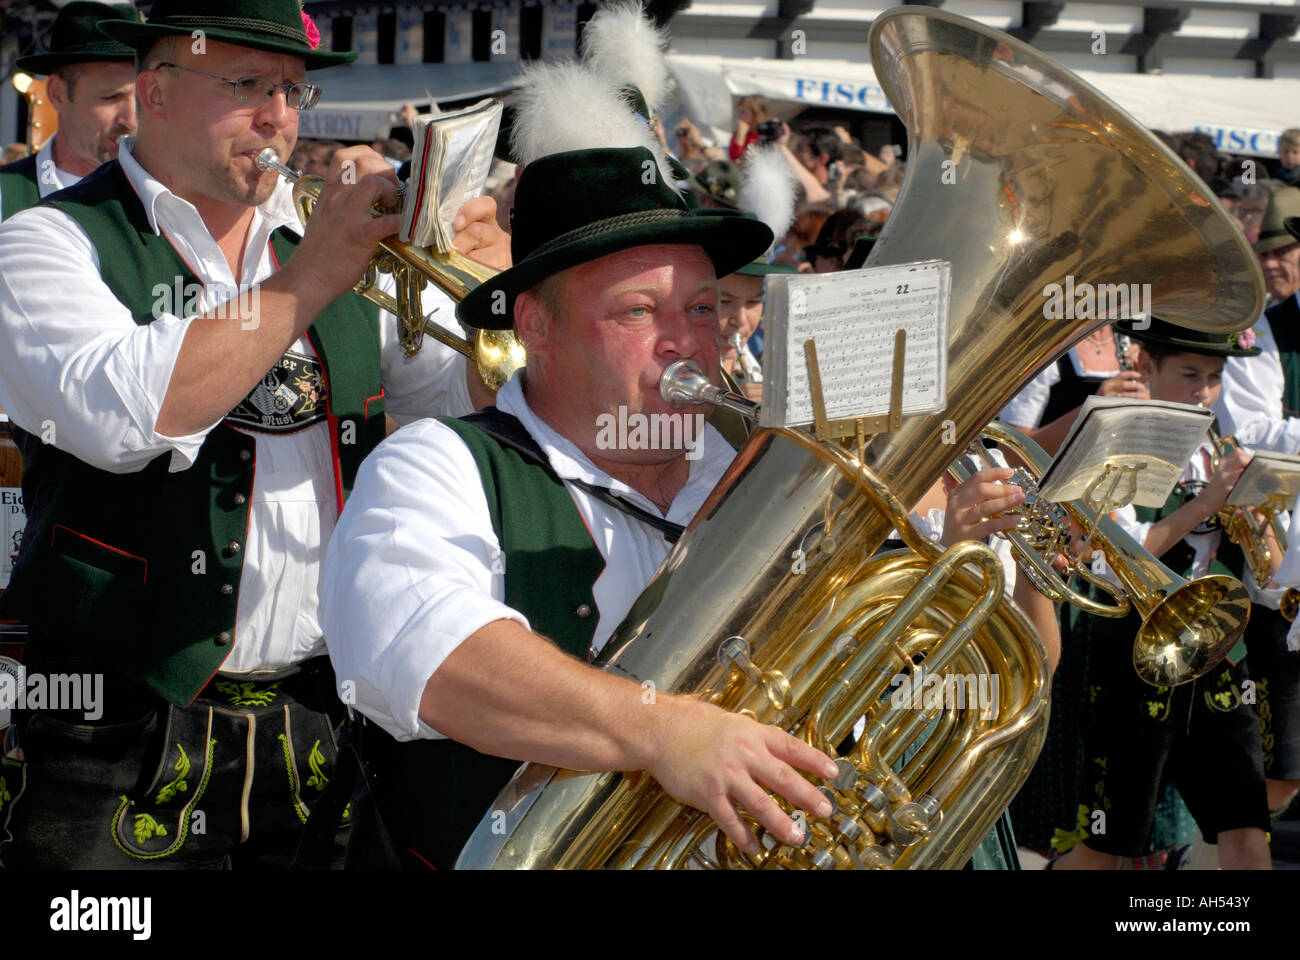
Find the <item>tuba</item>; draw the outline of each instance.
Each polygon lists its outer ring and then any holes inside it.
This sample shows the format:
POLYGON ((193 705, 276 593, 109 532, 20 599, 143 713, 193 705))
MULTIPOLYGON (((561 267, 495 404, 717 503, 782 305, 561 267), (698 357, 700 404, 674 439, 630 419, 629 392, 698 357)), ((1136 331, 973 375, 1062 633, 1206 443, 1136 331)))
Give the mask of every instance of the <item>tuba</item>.
POLYGON ((1047 287, 1072 274, 1095 284, 1149 282, 1161 316, 1198 329, 1230 332, 1254 322, 1264 301, 1262 279, 1247 242, 1206 187, 1173 154, 1103 96, 1026 45, 1003 33, 934 8, 896 7, 876 18, 870 33, 871 60, 888 98, 908 128, 911 160, 896 209, 871 254, 875 265, 943 258, 952 262, 947 411, 903 420, 901 428, 852 446, 816 441, 803 430, 756 429, 598 658, 598 665, 652 690, 703 698, 779 726, 832 753, 862 717, 864 731, 824 789, 837 808, 828 821, 812 820, 805 847, 792 850, 763 835, 758 855, 735 851, 703 814, 679 804, 643 773, 579 772, 526 763, 498 797, 460 854, 460 868, 953 868, 963 864, 1029 774, 1045 733, 1049 688, 1043 645, 1019 610, 1002 596, 1002 571, 983 545, 961 544, 944 556, 911 532, 905 513, 1035 371, 1110 318, 1060 320, 1044 309, 1047 287), (888 695, 893 679, 922 668, 931 675, 949 669, 1000 678, 993 703, 957 709, 900 706, 888 695), (916 550, 876 553, 894 527, 916 550))

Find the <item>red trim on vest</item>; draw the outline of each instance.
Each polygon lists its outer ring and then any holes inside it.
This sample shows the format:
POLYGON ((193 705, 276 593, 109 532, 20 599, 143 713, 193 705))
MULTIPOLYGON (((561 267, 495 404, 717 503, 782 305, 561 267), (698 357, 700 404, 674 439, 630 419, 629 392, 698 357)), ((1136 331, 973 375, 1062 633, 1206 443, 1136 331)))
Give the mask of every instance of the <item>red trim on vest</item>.
MULTIPOLYGON (((322 380, 326 391, 327 411, 327 423, 329 427, 330 441, 337 507, 340 515, 344 507, 344 498, 341 471, 341 463, 338 445, 338 421, 332 409, 333 394, 329 386, 327 369, 310 337, 306 337, 308 346, 320 363, 322 380)), ((268 248, 277 271, 281 268, 270 238, 268 236, 268 248)), ((383 395, 383 387, 379 396, 383 395)))
POLYGON ((369 420, 369 415, 368 411, 369 403, 373 400, 383 399, 386 395, 386 389, 382 385, 380 394, 367 398, 364 403, 363 408, 363 419, 369 420))
POLYGON ((427 867, 430 871, 435 871, 438 869, 433 865, 417 851, 412 848, 408 847, 406 852, 416 858, 427 867))
POLYGON ((142 583, 147 583, 148 562, 146 558, 128 552, 119 548, 114 547, 60 523, 55 523, 52 528, 51 539, 51 547, 54 547, 54 535, 60 528, 71 534, 95 544, 100 547, 130 558, 138 560, 144 564, 145 570, 142 583))

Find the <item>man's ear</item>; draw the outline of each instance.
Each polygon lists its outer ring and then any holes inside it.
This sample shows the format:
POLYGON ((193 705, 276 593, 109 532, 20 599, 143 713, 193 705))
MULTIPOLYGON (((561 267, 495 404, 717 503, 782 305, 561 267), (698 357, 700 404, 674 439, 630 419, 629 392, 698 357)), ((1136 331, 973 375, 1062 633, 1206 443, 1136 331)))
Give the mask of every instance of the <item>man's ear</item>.
POLYGON ((514 322, 516 334, 525 347, 526 352, 530 359, 535 355, 545 355, 550 326, 553 321, 546 306, 540 298, 528 292, 522 292, 516 296, 514 304, 514 322))
POLYGON ((69 101, 68 94, 68 88, 65 80, 58 72, 48 75, 46 82, 46 96, 50 104, 59 115, 63 113, 69 101))
POLYGON ((1144 380, 1149 381, 1155 371, 1155 361, 1151 354, 1143 348, 1139 347, 1135 368, 1144 380))
POLYGON ((137 103, 137 113, 146 114, 156 118, 161 118, 165 116, 166 97, 164 91, 161 71, 151 70, 141 73, 136 77, 135 92, 137 103))

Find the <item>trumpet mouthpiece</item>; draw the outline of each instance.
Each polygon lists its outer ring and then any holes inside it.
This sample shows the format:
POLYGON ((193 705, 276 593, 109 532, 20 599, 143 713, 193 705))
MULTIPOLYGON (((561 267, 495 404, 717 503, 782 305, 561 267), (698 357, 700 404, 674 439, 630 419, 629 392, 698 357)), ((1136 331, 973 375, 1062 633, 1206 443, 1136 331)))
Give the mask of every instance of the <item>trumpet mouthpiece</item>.
POLYGON ((256 166, 263 171, 275 171, 291 180, 297 179, 296 173, 280 162, 279 156, 273 148, 267 147, 258 152, 255 159, 256 166))

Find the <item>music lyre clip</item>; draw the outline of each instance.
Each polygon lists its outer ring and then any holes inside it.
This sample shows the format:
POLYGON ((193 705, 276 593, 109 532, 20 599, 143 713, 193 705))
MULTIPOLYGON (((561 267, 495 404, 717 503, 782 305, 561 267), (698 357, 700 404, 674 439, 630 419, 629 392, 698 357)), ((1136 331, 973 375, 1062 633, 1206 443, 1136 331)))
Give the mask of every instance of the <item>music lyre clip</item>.
POLYGON ((804 344, 810 394, 814 412, 814 432, 819 441, 857 436, 861 446, 867 437, 900 429, 902 420, 903 384, 906 331, 900 327, 895 333, 889 411, 883 414, 834 420, 828 420, 814 338, 809 338, 804 344))

